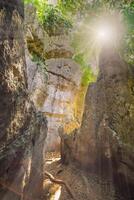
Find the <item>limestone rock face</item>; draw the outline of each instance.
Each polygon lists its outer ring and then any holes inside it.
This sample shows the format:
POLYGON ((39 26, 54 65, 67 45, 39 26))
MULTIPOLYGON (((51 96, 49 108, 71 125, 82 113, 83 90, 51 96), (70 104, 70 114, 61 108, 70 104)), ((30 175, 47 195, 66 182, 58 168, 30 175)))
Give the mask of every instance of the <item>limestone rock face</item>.
POLYGON ((30 101, 27 90, 26 69, 25 61, 23 29, 23 24, 24 14, 22 1, 16 0, 2 0, 0 3, 0 198, 3 200, 11 200, 28 199, 30 193, 30 198, 35 199, 40 199, 40 197, 43 185, 43 161, 44 147, 47 129, 47 123, 45 117, 41 113, 36 110, 34 105, 30 101), (35 176, 37 187, 33 189, 35 182, 35 176))
POLYGON ((58 129, 60 126, 64 126, 64 124, 68 123, 69 125, 72 121, 76 121, 74 119, 74 106, 75 98, 79 88, 81 80, 81 73, 79 65, 74 62, 72 58, 73 52, 70 42, 70 36, 68 35, 61 35, 59 36, 53 36, 49 37, 48 43, 46 45, 45 51, 46 59, 46 63, 47 71, 49 75, 48 82, 48 91, 47 89, 48 96, 42 108, 42 110, 45 114, 47 117, 48 121, 48 125, 47 144, 48 150, 54 150, 58 148, 59 148, 60 140, 58 129))
POLYGON ((47 97, 47 78, 48 80, 47 72, 42 68, 44 67, 39 65, 42 65, 32 61, 32 58, 27 49, 26 51, 26 57, 27 73, 28 91, 30 98, 34 103, 35 107, 36 105, 37 110, 41 111, 42 106, 43 106, 45 101, 47 97))
POLYGON ((80 66, 73 61, 73 57, 74 51, 71 45, 71 34, 63 34, 62 31, 59 35, 54 34, 50 36, 44 31, 43 27, 39 25, 35 12, 35 9, 30 4, 25 10, 25 16, 27 31, 27 39, 28 49, 30 53, 34 53, 44 60, 45 68, 47 75, 46 85, 42 78, 42 74, 37 72, 38 67, 35 63, 31 62, 29 55, 27 53, 27 65, 28 77, 32 77, 28 79, 28 81, 32 94, 32 98, 40 111, 44 113, 45 116, 47 116, 48 124, 48 132, 46 142, 46 150, 59 150, 60 139, 58 129, 60 126, 64 126, 66 130, 72 130, 79 125, 76 119, 75 113, 75 109, 76 97, 80 89, 81 78, 82 72, 81 74, 80 66))
POLYGON ((33 101, 37 109, 41 111, 41 108, 43 105, 47 96, 47 80, 48 78, 47 73, 44 67, 45 65, 39 60, 44 57, 44 44, 46 43, 47 39, 47 35, 43 29, 41 25, 40 25, 36 15, 36 10, 32 4, 29 4, 25 6, 25 35, 26 45, 25 49, 26 61, 27 68, 26 72, 27 72, 28 92, 32 101, 33 101), (34 58, 35 54, 37 56, 34 58))
POLYGON ((62 159, 64 163, 67 163, 74 160, 82 166, 80 167, 85 167, 88 169, 95 169, 100 171, 100 173, 109 173, 111 177, 116 177, 116 182, 118 182, 122 185, 122 181, 127 184, 134 185, 134 176, 133 172, 134 168, 134 159, 133 155, 134 150, 133 146, 134 136, 133 132, 134 130, 134 114, 133 110, 134 102, 134 93, 133 89, 134 85, 134 79, 133 81, 134 74, 122 60, 114 49, 104 49, 104 53, 100 54, 100 70, 97 82, 89 86, 88 90, 86 95, 85 106, 81 128, 76 130, 69 136, 61 131, 62 139, 62 159))

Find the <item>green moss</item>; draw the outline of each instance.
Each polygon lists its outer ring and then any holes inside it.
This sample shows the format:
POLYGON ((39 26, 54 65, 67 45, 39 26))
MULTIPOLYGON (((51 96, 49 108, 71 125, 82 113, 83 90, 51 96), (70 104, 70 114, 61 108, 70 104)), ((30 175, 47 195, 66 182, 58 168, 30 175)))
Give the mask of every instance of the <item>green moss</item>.
POLYGON ((81 54, 77 54, 79 55, 75 55, 74 58, 74 59, 80 66, 82 73, 81 85, 84 86, 86 86, 90 84, 91 83, 96 81, 96 77, 93 73, 92 69, 91 68, 86 62, 84 59, 84 56, 81 54))
POLYGON ((125 59, 129 64, 134 65, 134 2, 132 2, 128 4, 124 7, 123 6, 122 12, 124 17, 124 21, 127 28, 127 31, 124 38, 124 43, 123 50, 125 59))

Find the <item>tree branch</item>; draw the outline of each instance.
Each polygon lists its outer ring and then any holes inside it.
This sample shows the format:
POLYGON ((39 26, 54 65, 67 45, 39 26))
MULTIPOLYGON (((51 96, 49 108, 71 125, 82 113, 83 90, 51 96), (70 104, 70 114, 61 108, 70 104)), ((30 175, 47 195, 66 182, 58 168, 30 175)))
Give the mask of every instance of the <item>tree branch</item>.
POLYGON ((64 185, 65 186, 67 191, 70 195, 72 199, 77 200, 72 192, 70 187, 67 183, 62 180, 54 178, 54 176, 48 172, 46 171, 45 170, 45 175, 49 178, 51 182, 56 183, 60 185, 64 185))

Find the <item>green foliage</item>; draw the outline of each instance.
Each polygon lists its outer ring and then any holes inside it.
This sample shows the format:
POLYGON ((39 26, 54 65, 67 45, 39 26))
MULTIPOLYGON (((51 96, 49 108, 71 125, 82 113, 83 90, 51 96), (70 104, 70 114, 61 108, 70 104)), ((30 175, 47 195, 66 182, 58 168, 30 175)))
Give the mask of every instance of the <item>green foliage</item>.
MULTIPOLYGON (((124 59, 129 63, 133 65, 134 63, 134 1, 132 0, 95 0, 91 1, 85 0, 58 0, 58 4, 56 7, 47 4, 47 0, 23 0, 27 3, 32 3, 36 7, 39 20, 49 35, 57 35, 67 33, 72 27, 74 18, 77 14, 82 15, 84 20, 86 21, 86 25, 92 29, 95 23, 95 20, 98 20, 102 15, 102 13, 108 11, 108 13, 112 13, 114 11, 119 11, 123 16, 123 21, 127 29, 122 40, 122 47, 121 47, 123 59, 124 59)), ((75 50, 76 55, 82 54, 90 59, 92 57, 96 54, 99 54, 100 48, 96 43, 93 44, 92 32, 89 33, 83 25, 77 32, 78 34, 74 35, 74 42, 73 46, 75 50)), ((88 65, 81 62, 82 66, 86 66, 88 65)), ((85 71, 89 68, 84 67, 85 71)), ((87 60, 83 62, 88 63, 87 60)), ((88 77, 92 77, 89 75, 88 73, 88 77)), ((86 74, 87 72, 83 72, 86 74)))
POLYGON ((34 5, 34 8, 35 6, 38 10, 42 9, 42 6, 46 4, 47 0, 23 0, 25 4, 30 4, 34 5))
POLYGON ((83 86, 86 86, 90 84, 91 83, 96 81, 96 77, 93 73, 92 69, 91 68, 84 59, 84 56, 81 54, 76 55, 74 56, 74 60, 79 64, 82 72, 82 76, 81 83, 83 86))
POLYGON ((127 28, 127 30, 126 34, 124 38, 124 44, 123 48, 124 52, 124 56, 126 60, 129 64, 134 65, 134 2, 130 2, 130 3, 123 7, 122 11, 124 18, 125 23, 127 28))
POLYGON ((134 65, 134 29, 132 30, 128 33, 127 34, 124 39, 124 46, 123 51, 125 59, 129 64, 134 65))
POLYGON ((39 4, 39 0, 24 0, 24 3, 27 4, 31 3, 35 5, 38 5, 39 4))
POLYGON ((39 71, 44 74, 45 78, 46 78, 47 74, 47 68, 46 70, 45 60, 43 59, 38 55, 34 53, 32 53, 32 61, 35 62, 38 67, 39 71))
POLYGON ((44 13, 42 17, 42 23, 44 28, 49 35, 58 35, 66 33, 66 35, 71 28, 72 28, 72 24, 71 20, 70 20, 64 15, 63 14, 59 8, 57 7, 55 7, 51 5, 47 5, 45 8, 44 13))
POLYGON ((81 81, 81 83, 83 86, 87 86, 91 83, 95 82, 96 80, 96 78, 91 69, 92 68, 86 67, 84 68, 83 69, 83 73, 81 81))
POLYGON ((37 12, 37 16, 39 20, 40 23, 42 23, 42 21, 44 13, 45 8, 47 5, 47 0, 24 0, 24 3, 27 4, 31 4, 35 7, 37 12))
MULTIPOLYGON (((93 1, 92 5, 92 9, 93 7, 95 8, 95 12, 99 13, 99 11, 101 11, 100 14, 101 16, 101 12, 105 10, 109 10, 109 12, 118 11, 122 14, 122 22, 124 23, 125 27, 126 30, 122 39, 122 44, 121 48, 122 52, 121 53, 123 57, 129 64, 134 65, 134 1, 132 0, 111 0, 95 0, 97 1, 93 1)), ((121 32, 120 34, 122 34, 121 32)))
POLYGON ((39 22, 43 25, 44 29, 50 36, 53 35, 58 35, 66 33, 67 34, 72 27, 72 23, 70 19, 64 14, 63 14, 61 10, 60 10, 58 5, 56 6, 51 5, 47 4, 47 1, 39 0, 24 0, 26 4, 32 3, 36 9, 37 11, 37 16, 39 20, 39 22))
POLYGON ((58 3, 59 8, 63 11, 62 12, 67 14, 68 12, 74 15, 78 13, 79 12, 84 12, 84 10, 87 6, 88 5, 88 1, 79 0, 75 1, 77 0, 59 0, 58 3))
POLYGON ((124 23, 124 27, 125 31, 121 32, 122 30, 118 27, 117 26, 118 35, 120 35, 121 41, 121 45, 120 47, 122 58, 126 60, 128 64, 134 65, 134 1, 132 0, 129 1, 125 0, 95 0, 88 6, 87 11, 85 8, 85 12, 87 12, 87 14, 84 21, 85 25, 83 24, 83 28, 82 25, 77 32, 78 32, 74 38, 75 48, 77 52, 78 53, 82 53, 86 55, 86 53, 90 60, 90 58, 95 54, 99 54, 100 50, 100 46, 96 43, 93 44, 93 35, 92 28, 93 30, 95 23, 96 25, 96 21, 100 19, 103 13, 108 12, 112 17, 112 14, 114 18, 114 12, 120 13, 122 14, 122 18, 120 22, 122 24, 121 27, 124 23), (92 31, 90 33, 88 29, 92 31), (89 28, 86 27, 87 24, 89 28), (88 42, 87 40, 88 37, 88 42))

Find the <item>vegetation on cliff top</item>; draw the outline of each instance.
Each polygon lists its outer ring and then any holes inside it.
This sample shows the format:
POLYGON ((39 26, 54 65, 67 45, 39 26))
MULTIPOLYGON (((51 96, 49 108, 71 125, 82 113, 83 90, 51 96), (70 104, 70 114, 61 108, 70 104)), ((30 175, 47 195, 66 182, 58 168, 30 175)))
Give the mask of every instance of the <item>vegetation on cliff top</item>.
POLYGON ((50 36, 52 35, 56 35, 67 34, 68 32, 72 27, 72 23, 70 19, 69 19, 64 15, 63 14, 60 9, 56 8, 58 7, 54 7, 51 5, 47 5, 46 7, 45 5, 44 14, 42 16, 42 23, 45 30, 50 36))
MULTIPOLYGON (((91 58, 95 57, 96 61, 96 66, 101 47, 100 43, 98 44, 94 39, 94 33, 93 29, 96 29, 97 25, 96 21, 99 21, 104 13, 108 13, 109 18, 115 18, 115 15, 118 13, 119 22, 117 26, 118 37, 115 43, 117 43, 120 38, 121 42, 119 51, 123 59, 127 62, 132 65, 134 64, 134 5, 134 1, 119 0, 118 2, 114 0, 99 0, 89 1, 77 0, 79 1, 71 0, 58 0, 57 5, 49 5, 47 0, 23 0, 27 3, 32 3, 36 8, 38 17, 40 22, 43 26, 45 30, 50 36, 55 35, 67 33, 71 29, 75 29, 75 33, 73 30, 73 45, 75 51, 74 60, 80 64, 83 74, 82 82, 84 85, 95 80, 95 77, 93 68, 94 66, 91 67, 91 58), (119 29, 120 25, 125 27, 119 29)), ((115 25, 110 22, 111 23, 111 27, 115 25)))

